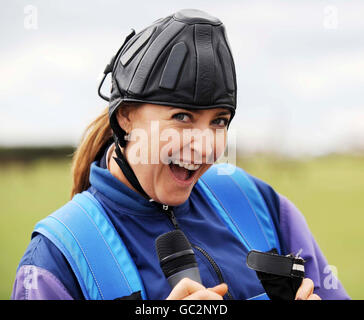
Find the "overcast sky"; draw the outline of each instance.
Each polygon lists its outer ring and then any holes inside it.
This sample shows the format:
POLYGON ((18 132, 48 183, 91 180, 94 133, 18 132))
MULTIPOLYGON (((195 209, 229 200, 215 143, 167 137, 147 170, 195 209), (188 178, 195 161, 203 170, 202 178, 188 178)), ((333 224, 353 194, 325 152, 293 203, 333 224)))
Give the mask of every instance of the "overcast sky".
POLYGON ((138 1, 104 0, 95 1, 47 0, 1 0, 2 8, 0 12, 0 145, 35 145, 77 144, 86 125, 106 107, 106 103, 96 95, 101 72, 131 29, 138 31, 159 18, 185 8, 194 8, 206 11, 220 18, 226 26, 235 61, 238 85, 238 109, 231 128, 237 132, 239 147, 246 151, 258 151, 271 150, 293 154, 320 154, 333 151, 364 147, 364 1, 326 1, 312 0, 268 1, 238 0, 234 1, 196 0, 179 1, 171 0, 138 1))

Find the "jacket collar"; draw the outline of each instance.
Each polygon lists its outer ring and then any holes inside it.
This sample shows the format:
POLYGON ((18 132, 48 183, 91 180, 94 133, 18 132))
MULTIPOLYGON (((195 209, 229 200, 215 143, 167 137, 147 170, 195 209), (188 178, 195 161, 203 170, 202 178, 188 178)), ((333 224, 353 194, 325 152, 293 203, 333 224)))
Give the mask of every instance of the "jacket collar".
MULTIPOLYGON (((138 214, 149 214, 153 212, 159 212, 164 214, 156 205, 149 201, 141 195, 128 187, 123 183, 112 175, 108 169, 100 167, 100 163, 103 159, 100 161, 96 161, 91 164, 90 177, 91 186, 106 197, 126 209, 128 212, 138 214)), ((189 210, 189 205, 190 199, 187 199, 185 202, 178 206, 173 207, 174 213, 177 215, 181 213, 187 213, 189 210)))

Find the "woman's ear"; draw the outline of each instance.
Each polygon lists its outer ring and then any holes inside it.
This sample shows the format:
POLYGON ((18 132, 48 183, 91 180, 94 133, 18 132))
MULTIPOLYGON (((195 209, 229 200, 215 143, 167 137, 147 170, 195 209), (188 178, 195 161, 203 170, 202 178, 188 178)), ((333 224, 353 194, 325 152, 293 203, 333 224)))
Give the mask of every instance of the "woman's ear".
POLYGON ((131 107, 127 105, 123 105, 117 110, 116 117, 116 118, 120 127, 126 132, 129 133, 131 130, 131 107))

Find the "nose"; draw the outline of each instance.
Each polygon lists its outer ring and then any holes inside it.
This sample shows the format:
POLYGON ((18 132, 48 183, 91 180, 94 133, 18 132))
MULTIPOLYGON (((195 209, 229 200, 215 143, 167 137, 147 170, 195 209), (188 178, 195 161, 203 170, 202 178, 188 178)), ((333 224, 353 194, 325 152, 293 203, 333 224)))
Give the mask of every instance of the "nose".
POLYGON ((213 164, 216 160, 218 156, 219 152, 221 143, 224 144, 225 137, 224 136, 224 132, 218 133, 210 129, 201 130, 199 129, 193 129, 189 131, 188 130, 184 133, 183 142, 184 140, 183 155, 183 159, 197 164, 205 163, 209 164, 213 164))
POLYGON ((213 163, 214 161, 214 139, 213 135, 210 134, 206 135, 201 134, 197 134, 197 136, 196 137, 192 137, 191 146, 192 151, 193 155, 193 159, 192 159, 194 163, 213 163))

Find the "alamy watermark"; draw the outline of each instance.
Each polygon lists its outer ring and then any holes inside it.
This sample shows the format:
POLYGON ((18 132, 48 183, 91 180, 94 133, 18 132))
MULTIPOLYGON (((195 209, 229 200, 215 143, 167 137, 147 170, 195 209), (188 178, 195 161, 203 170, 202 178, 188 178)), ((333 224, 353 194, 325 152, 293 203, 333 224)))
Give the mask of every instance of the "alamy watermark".
POLYGON ((326 266, 323 271, 324 275, 325 273, 326 275, 323 280, 323 287, 328 290, 337 289, 338 289, 338 271, 335 265, 327 265, 326 266))
POLYGON ((24 267, 24 278, 23 283, 24 287, 26 290, 30 290, 32 289, 37 290, 38 288, 38 272, 36 267, 32 265, 28 265, 24 267))
POLYGON ((24 28, 27 30, 37 30, 38 28, 38 10, 36 6, 32 5, 28 5, 24 7, 24 28))
POLYGON ((159 121, 151 121, 149 129, 139 128, 135 128, 125 136, 125 140, 129 141, 130 145, 127 148, 127 155, 128 161, 132 164, 157 164, 162 163, 167 165, 178 160, 188 164, 212 164, 216 162, 228 163, 234 165, 219 171, 218 174, 222 175, 231 174, 236 162, 236 132, 230 129, 228 135, 225 129, 209 129, 186 128, 182 130, 171 128, 160 130, 159 121))
POLYGON ((336 6, 330 5, 328 5, 324 7, 323 12, 323 27, 326 29, 330 30, 334 30, 338 28, 339 21, 338 18, 338 9, 336 6))

